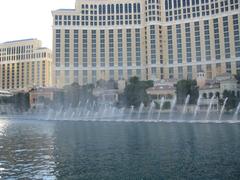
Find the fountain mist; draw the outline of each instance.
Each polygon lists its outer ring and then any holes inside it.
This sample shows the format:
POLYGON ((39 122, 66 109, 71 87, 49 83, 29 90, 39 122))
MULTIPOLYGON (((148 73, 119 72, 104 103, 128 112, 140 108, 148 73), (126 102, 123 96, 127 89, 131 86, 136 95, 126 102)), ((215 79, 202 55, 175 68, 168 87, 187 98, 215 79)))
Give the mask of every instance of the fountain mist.
POLYGON ((196 107, 194 111, 194 114, 193 119, 196 119, 196 116, 198 112, 201 101, 202 96, 201 94, 198 98, 196 107))
POLYGON ((224 111, 228 98, 225 98, 223 105, 221 109, 220 116, 219 115, 219 120, 223 119, 222 118, 222 115, 224 111))
POLYGON ((233 120, 238 120, 238 115, 240 108, 240 101, 239 103, 233 117, 233 120))
POLYGON ((183 119, 183 117, 186 113, 186 110, 190 100, 190 95, 186 95, 188 96, 186 97, 184 107, 182 113, 182 117, 181 115, 182 118, 180 119, 183 119))
POLYGON ((160 118, 163 105, 164 105, 165 99, 163 96, 160 101, 160 106, 157 119, 159 120, 160 118))
POLYGON ((209 120, 208 119, 212 106, 213 102, 215 98, 215 96, 212 96, 211 101, 210 99, 210 103, 208 107, 206 115, 205 120, 209 120))

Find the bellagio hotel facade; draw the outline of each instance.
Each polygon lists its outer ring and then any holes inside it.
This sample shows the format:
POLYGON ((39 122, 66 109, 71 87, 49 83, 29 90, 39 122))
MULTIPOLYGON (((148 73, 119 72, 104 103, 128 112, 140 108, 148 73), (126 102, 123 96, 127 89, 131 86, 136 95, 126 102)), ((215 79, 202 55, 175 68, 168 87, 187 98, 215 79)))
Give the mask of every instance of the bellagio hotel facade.
POLYGON ((61 9, 53 11, 53 75, 56 85, 60 87, 73 82, 77 82, 81 84, 93 83, 100 79, 126 80, 133 76, 137 76, 142 80, 153 79, 196 79, 197 72, 204 71, 208 79, 212 79, 216 76, 227 72, 233 74, 240 73, 240 0, 113 0, 76 0, 75 9, 61 9))
POLYGON ((7 42, 0 44, 0 89, 14 91, 26 91, 34 87, 39 87, 50 86, 52 82, 52 53, 50 49, 41 46, 41 41, 36 39, 25 39, 21 40, 7 42))

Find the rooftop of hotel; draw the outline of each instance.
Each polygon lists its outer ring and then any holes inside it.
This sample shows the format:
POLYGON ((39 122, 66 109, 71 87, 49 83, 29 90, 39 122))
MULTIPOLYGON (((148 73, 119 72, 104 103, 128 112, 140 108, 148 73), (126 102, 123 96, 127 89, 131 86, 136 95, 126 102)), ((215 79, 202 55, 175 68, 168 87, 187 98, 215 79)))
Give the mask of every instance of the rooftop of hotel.
POLYGON ((67 12, 72 12, 77 10, 75 9, 58 9, 53 11, 58 12, 64 12, 62 11, 67 12))
POLYGON ((18 40, 8 41, 1 43, 0 44, 9 44, 13 43, 24 42, 30 41, 39 40, 34 38, 30 38, 28 39, 24 39, 18 40))

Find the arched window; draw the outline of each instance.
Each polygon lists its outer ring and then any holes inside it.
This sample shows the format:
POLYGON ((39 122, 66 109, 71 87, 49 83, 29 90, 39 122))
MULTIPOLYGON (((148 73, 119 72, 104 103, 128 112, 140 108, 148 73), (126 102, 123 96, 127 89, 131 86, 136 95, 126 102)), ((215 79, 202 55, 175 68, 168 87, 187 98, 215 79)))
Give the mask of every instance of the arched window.
POLYGON ((211 91, 209 94, 209 99, 213 97, 213 93, 211 91))
POLYGON ((119 13, 119 4, 117 4, 116 7, 116 13, 119 13))
POLYGON ((132 13, 132 4, 129 4, 129 13, 132 13))
POLYGON ((205 100, 207 98, 207 94, 205 93, 204 92, 202 96, 205 100))

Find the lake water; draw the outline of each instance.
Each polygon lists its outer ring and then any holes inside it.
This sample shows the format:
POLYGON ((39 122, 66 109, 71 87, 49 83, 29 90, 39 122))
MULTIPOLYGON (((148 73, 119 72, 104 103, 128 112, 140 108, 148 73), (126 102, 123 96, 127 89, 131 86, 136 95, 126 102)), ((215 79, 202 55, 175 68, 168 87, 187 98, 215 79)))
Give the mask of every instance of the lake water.
POLYGON ((135 180, 180 179, 197 179, 201 180, 212 179, 221 180, 240 179, 240 124, 192 123, 181 123, 117 122, 76 122, 58 121, 4 120, 0 120, 0 179, 7 179, 11 180, 20 179, 43 179, 50 180, 55 179, 72 180, 99 179, 110 180, 131 179, 135 180))

